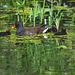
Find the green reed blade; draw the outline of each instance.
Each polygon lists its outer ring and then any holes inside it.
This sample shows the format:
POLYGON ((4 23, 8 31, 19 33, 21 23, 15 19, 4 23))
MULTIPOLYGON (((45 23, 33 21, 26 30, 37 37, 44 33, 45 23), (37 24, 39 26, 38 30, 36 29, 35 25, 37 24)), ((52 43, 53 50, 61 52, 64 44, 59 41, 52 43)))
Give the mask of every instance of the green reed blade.
POLYGON ((34 6, 33 15, 34 19, 33 17, 34 27, 35 25, 35 0, 34 1, 34 6))
POLYGON ((51 11, 50 20, 50 26, 52 24, 52 20, 53 14, 53 0, 51 0, 51 9, 50 13, 51 11))
POLYGON ((32 8, 30 10, 30 23, 31 21, 31 20, 32 8))

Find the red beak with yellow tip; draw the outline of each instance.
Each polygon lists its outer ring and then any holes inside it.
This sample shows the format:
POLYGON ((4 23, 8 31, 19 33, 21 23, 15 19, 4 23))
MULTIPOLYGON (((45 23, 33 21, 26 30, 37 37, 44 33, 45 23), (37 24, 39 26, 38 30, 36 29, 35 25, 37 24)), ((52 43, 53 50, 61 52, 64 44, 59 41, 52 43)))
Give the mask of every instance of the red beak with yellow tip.
POLYGON ((15 24, 14 24, 12 28, 15 28, 15 24))

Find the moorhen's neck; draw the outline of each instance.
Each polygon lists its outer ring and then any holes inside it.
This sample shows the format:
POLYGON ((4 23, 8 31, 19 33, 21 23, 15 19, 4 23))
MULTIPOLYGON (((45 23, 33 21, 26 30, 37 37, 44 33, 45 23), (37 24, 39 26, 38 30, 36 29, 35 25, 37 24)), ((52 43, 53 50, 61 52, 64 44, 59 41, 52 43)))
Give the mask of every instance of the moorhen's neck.
POLYGON ((24 29, 23 24, 22 23, 17 21, 16 23, 15 21, 15 28, 17 28, 16 36, 17 35, 21 35, 21 33, 24 29))
POLYGON ((24 29, 24 27, 22 26, 18 27, 17 30, 16 35, 21 35, 21 33, 24 29))

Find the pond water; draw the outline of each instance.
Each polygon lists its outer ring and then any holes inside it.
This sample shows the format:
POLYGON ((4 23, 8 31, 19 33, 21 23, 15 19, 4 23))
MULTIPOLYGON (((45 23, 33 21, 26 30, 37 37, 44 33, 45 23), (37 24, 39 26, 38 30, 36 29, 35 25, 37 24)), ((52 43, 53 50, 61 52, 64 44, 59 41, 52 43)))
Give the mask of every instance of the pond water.
MULTIPOLYGON (((73 22, 69 19, 67 19, 66 23, 62 22, 60 23, 64 23, 66 28, 68 29, 67 34, 69 35, 59 36, 54 36, 54 33, 38 34, 39 35, 27 36, 17 36, 16 33, 16 29, 12 29, 11 34, 11 35, 4 36, 0 36, 0 74, 3 75, 75 75, 75 27, 73 24, 72 26, 68 24, 70 24, 73 22)), ((11 14, 12 10, 9 12, 4 9, 0 7, 0 14, 1 12, 0 17, 1 15, 0 20, 0 32, 5 31, 9 29, 13 26, 14 22, 16 19, 13 13, 12 12, 11 14), (13 18, 10 17, 14 16, 13 17, 13 18)), ((66 17, 63 19, 66 20, 66 17)), ((70 15, 69 12, 68 15, 70 15)), ((27 23, 26 27, 28 25, 27 23)), ((72 18, 71 15, 70 17, 72 18)))

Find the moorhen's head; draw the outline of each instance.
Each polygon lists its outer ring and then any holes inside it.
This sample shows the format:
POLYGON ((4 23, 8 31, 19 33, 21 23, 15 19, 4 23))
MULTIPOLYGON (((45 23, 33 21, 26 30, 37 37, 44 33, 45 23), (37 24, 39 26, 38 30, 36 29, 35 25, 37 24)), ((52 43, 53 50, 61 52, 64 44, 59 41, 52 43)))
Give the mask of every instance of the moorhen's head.
POLYGON ((17 21, 17 23, 16 21, 12 28, 16 28, 23 27, 23 24, 22 23, 17 21))
POLYGON ((62 33, 66 33, 67 29, 66 28, 62 28, 62 33))
POLYGON ((11 35, 10 31, 11 33, 11 29, 7 30, 6 33, 7 35, 11 35))
POLYGON ((16 35, 21 35, 21 33, 24 29, 23 24, 20 22, 15 22, 15 23, 12 28, 17 28, 16 35))

